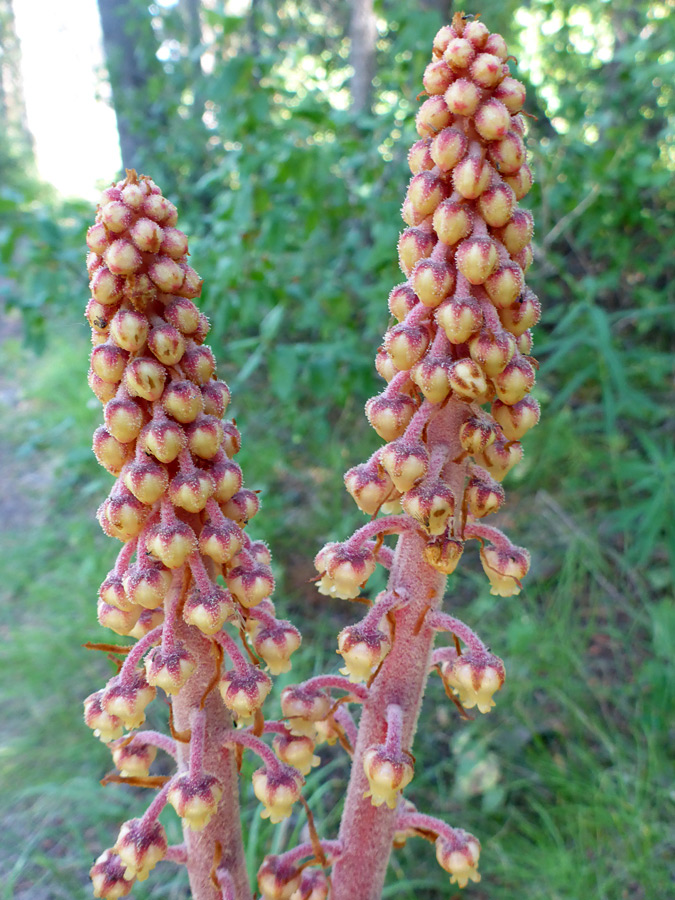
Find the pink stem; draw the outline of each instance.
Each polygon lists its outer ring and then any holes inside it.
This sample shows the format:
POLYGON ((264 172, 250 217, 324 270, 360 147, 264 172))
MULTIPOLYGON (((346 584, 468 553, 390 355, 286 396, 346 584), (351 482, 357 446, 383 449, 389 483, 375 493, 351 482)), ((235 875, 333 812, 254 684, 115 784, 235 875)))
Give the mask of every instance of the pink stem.
POLYGON ((340 690, 344 690, 353 695, 358 701, 365 702, 369 695, 369 689, 362 685, 350 682, 348 678, 336 675, 320 675, 311 678, 301 683, 298 687, 307 688, 332 688, 340 690))
POLYGON ((486 646, 469 627, 459 620, 443 612, 438 611, 431 614, 427 617, 428 624, 437 631, 451 632, 459 637, 470 649, 482 652, 487 652, 486 646))
POLYGON ((164 653, 171 652, 175 643, 175 631, 178 606, 182 597, 185 588, 186 570, 184 565, 173 571, 172 581, 168 591, 164 602, 165 612, 165 617, 162 634, 162 650, 164 653))
MULTIPOLYGON (((226 749, 227 740, 232 731, 232 719, 217 690, 206 693, 216 674, 216 662, 211 640, 178 618, 176 625, 177 637, 198 663, 198 667, 177 695, 172 700, 175 727, 178 732, 188 731, 192 723, 194 711, 203 708, 206 718, 204 745, 204 770, 218 779, 223 792, 217 811, 203 830, 197 832, 185 827, 184 838, 187 850, 187 866, 192 900, 222 900, 222 893, 214 884, 210 876, 216 852, 216 844, 220 844, 222 851, 221 865, 231 874, 237 900, 253 900, 246 870, 239 803, 239 780, 235 754, 226 749)), ((190 744, 177 741, 179 764, 184 771, 189 767, 190 744)))
POLYGON ((236 900, 235 887, 231 876, 229 872, 226 868, 219 866, 216 870, 215 876, 221 891, 221 900, 236 900))
POLYGON ((385 615, 387 615, 390 611, 406 602, 406 598, 403 598, 391 593, 384 591, 377 600, 360 623, 361 627, 368 629, 377 625, 385 615))
MULTIPOLYGON (((315 853, 312 843, 306 842, 280 855, 280 859, 290 865, 294 864, 306 857, 313 857, 315 853)), ((342 845, 340 840, 319 840, 321 847, 329 858, 338 858, 342 850, 342 845)))
POLYGON ((248 731, 244 730, 239 730, 230 732, 225 741, 225 745, 231 745, 238 744, 254 752, 262 759, 266 766, 273 770, 278 770, 285 767, 279 761, 273 751, 263 742, 248 731))
POLYGON ((119 552, 115 563, 114 570, 116 574, 121 575, 128 569, 130 561, 136 549, 139 540, 135 538, 126 543, 119 552))
POLYGON ((137 665, 152 645, 157 643, 161 636, 163 626, 161 624, 151 631, 136 643, 128 654, 118 676, 119 681, 130 680, 133 676, 137 665))
POLYGON ((378 563, 388 570, 391 568, 394 558, 394 553, 390 548, 383 545, 377 552, 376 557, 378 563))
POLYGON ((400 392, 410 380, 410 373, 407 371, 402 371, 397 373, 388 384, 384 392, 385 395, 390 396, 400 392))
POLYGON ((386 711, 393 703, 400 709, 402 719, 400 739, 404 749, 411 748, 427 677, 435 633, 425 622, 419 623, 426 611, 439 605, 446 578, 422 561, 425 539, 416 533, 407 532, 399 540, 387 590, 409 597, 407 603, 395 610, 395 641, 369 691, 369 696, 363 708, 339 836, 345 849, 332 870, 333 900, 380 900, 396 825, 395 811, 385 806, 375 807, 364 794, 369 790, 363 766, 363 754, 370 746, 384 743, 387 733, 386 711))
POLYGON ((466 525, 464 533, 465 539, 472 539, 472 538, 485 540, 491 543, 500 550, 508 550, 513 546, 510 540, 497 528, 490 526, 475 524, 466 525))
POLYGON ((176 759, 177 751, 176 742, 171 738, 159 732, 149 730, 136 732, 132 740, 128 746, 144 745, 150 745, 162 750, 176 759))
POLYGON ((188 564, 196 585, 200 592, 207 593, 213 589, 213 583, 207 571, 201 556, 197 550, 188 557, 188 564))
POLYGON ((415 530, 419 530, 419 526, 408 515, 390 515, 375 519, 360 528, 350 537, 346 543, 350 547, 356 547, 360 546, 370 539, 381 534, 400 534, 406 531, 415 530))
POLYGON ((187 850, 185 844, 169 846, 164 857, 165 861, 173 862, 180 865, 185 865, 188 859, 187 850))
POLYGON ((206 717, 203 710, 197 710, 194 714, 192 722, 191 733, 189 763, 189 774, 191 778, 199 778, 203 773, 203 767, 205 744, 205 737, 206 717))
POLYGON ((349 742, 354 749, 358 736, 358 729, 351 715, 345 706, 341 704, 334 713, 334 720, 343 728, 349 742))
POLYGON ((167 801, 167 796, 172 786, 173 779, 163 785, 163 787, 158 792, 150 805, 146 810, 142 818, 145 823, 149 824, 155 822, 166 805, 167 801))
POLYGON ((401 707, 396 704, 392 703, 387 708, 386 714, 387 726, 385 745, 386 750, 393 753, 400 752, 402 745, 402 738, 403 720, 401 707))
POLYGON ((418 829, 432 832, 447 839, 451 842, 458 837, 457 831, 441 820, 425 814, 416 812, 414 813, 403 813, 398 815, 396 825, 399 830, 418 829))
POLYGON ((240 672, 246 671, 251 666, 249 662, 237 645, 236 641, 224 630, 213 635, 213 637, 224 649, 227 654, 230 658, 235 668, 240 672))

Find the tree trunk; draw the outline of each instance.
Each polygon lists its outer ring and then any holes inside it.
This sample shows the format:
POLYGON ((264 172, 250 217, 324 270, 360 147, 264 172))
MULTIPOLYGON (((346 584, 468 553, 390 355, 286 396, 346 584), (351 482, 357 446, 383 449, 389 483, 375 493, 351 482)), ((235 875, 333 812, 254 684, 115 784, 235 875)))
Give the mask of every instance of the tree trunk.
POLYGON ((124 168, 147 169, 152 153, 153 136, 165 123, 163 113, 150 100, 163 82, 163 70, 156 57, 157 43, 146 4, 133 0, 97 0, 103 36, 103 44, 117 123, 123 164, 124 168))
POLYGON ((350 62, 354 71, 350 84, 352 99, 351 109, 355 113, 360 113, 370 108, 372 93, 372 82, 375 72, 375 60, 376 26, 373 10, 373 0, 351 0, 350 37, 351 41, 350 62))

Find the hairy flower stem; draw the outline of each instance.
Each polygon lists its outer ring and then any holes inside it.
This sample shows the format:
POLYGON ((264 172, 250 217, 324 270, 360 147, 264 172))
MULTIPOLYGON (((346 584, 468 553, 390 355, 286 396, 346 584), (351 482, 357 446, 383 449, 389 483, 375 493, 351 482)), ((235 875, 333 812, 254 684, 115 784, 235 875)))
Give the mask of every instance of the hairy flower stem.
POLYGON ((370 690, 369 698, 364 704, 340 834, 343 850, 333 869, 333 900, 380 900, 396 825, 396 811, 384 806, 374 807, 369 797, 363 797, 369 785, 363 767, 363 755, 371 745, 384 743, 387 731, 386 712, 389 704, 397 704, 403 713, 402 745, 405 750, 412 746, 427 678, 435 631, 424 623, 425 612, 439 608, 447 578, 422 561, 422 555, 426 541, 420 535, 408 532, 399 539, 387 589, 408 598, 408 602, 395 612, 395 637, 392 648, 370 690))
MULTIPOLYGON (((238 775, 234 752, 223 747, 232 729, 232 720, 218 693, 210 690, 204 705, 206 717, 203 764, 205 770, 217 778, 223 789, 223 798, 207 826, 200 832, 184 826, 184 835, 187 848, 187 864, 192 900, 221 900, 221 892, 215 885, 210 874, 216 862, 227 869, 233 881, 237 900, 251 900, 252 896, 247 875, 240 823, 238 775), (220 845, 222 854, 219 858, 216 843, 220 845)), ((194 711, 200 707, 201 699, 216 673, 216 659, 211 642, 192 628, 178 621, 176 631, 178 637, 199 662, 198 668, 183 689, 173 700, 174 726, 178 733, 189 731, 194 711)), ((181 768, 188 769, 190 744, 178 740, 178 757, 181 768)))

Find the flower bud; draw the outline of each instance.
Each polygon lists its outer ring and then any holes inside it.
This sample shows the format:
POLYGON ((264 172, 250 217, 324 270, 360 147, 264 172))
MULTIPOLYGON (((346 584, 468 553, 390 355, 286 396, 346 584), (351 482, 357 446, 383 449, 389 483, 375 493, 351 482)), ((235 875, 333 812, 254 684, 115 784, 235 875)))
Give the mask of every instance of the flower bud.
POLYGON ((429 330, 424 326, 408 326, 404 324, 399 324, 390 329, 385 335, 384 344, 386 350, 396 367, 402 371, 411 369, 424 355, 429 345, 429 330))
POLYGON ((113 305, 121 301, 124 284, 124 280, 121 276, 113 274, 105 265, 96 270, 92 278, 89 286, 93 297, 97 302, 105 306, 113 305))
POLYGON ((385 446, 380 453, 380 463, 388 473, 398 491, 403 493, 409 490, 426 475, 429 463, 429 455, 426 445, 419 441, 412 441, 401 438, 385 446))
POLYGON ((439 535, 444 533, 448 522, 454 513, 455 503, 454 495, 447 485, 438 479, 424 481, 404 494, 402 501, 403 510, 409 515, 418 521, 427 532, 432 535, 439 535))
POLYGON ((485 290, 493 304, 499 309, 505 309, 511 307, 522 293, 524 284, 523 273, 520 267, 515 263, 511 262, 501 267, 488 277, 484 284, 485 290))
POLYGON ((124 542, 138 535, 141 531, 150 512, 150 508, 135 498, 127 488, 118 482, 114 489, 114 493, 102 504, 97 513, 99 523, 106 534, 113 536, 124 542))
POLYGON ((202 555, 207 556, 219 565, 223 565, 230 561, 243 547, 244 540, 242 532, 238 525, 230 520, 224 518, 220 521, 209 520, 202 528, 199 538, 199 550, 202 555))
POLYGON ((256 652, 266 664, 271 674, 275 676, 290 671, 291 667, 290 657, 299 647, 301 643, 301 636, 299 631, 287 621, 282 621, 264 625, 255 633, 252 639, 253 646, 256 652))
POLYGON ((376 562, 372 548, 367 546, 353 547, 346 543, 328 543, 317 555, 314 560, 315 566, 321 577, 317 587, 320 593, 342 599, 352 599, 358 597, 362 588, 375 570, 376 562))
MULTIPOLYGON (((498 84, 504 77, 503 72, 503 61, 498 57, 489 53, 481 53, 474 60, 469 71, 474 82, 484 88, 491 88, 498 84)), ((492 96, 497 96, 498 101, 503 98, 495 92, 492 96)), ((492 140, 484 135, 488 140, 492 140)))
POLYGON ((301 877, 301 872, 294 863, 285 861, 283 857, 268 855, 259 870, 257 878, 262 900, 289 900, 300 885, 301 877))
POLYGON ((185 350, 185 340, 182 334, 172 325, 167 323, 154 327, 148 337, 148 345, 151 351, 160 363, 167 366, 173 366, 180 362, 185 350))
POLYGON ((451 875, 450 884, 456 884, 461 888, 466 887, 469 881, 480 882, 480 875, 477 870, 480 851, 480 845, 476 838, 468 833, 461 830, 454 830, 455 839, 451 842, 444 836, 439 836, 436 841, 436 856, 440 866, 451 875))
POLYGON ((164 650, 160 647, 153 648, 145 658, 145 668, 147 680, 150 685, 161 688, 169 695, 176 694, 185 684, 196 668, 196 662, 185 646, 179 643, 174 643, 171 649, 164 650))
POLYGON ((530 555, 526 549, 511 545, 506 549, 488 545, 481 548, 480 553, 481 563, 491 585, 491 595, 506 597, 519 595, 521 588, 521 580, 527 574, 530 564, 530 555))
POLYGON ((300 885, 296 892, 292 895, 291 900, 329 900, 330 894, 330 883, 327 874, 321 869, 314 868, 310 869, 305 869, 302 874, 300 885))
POLYGON ((243 476, 240 466, 219 453, 214 459, 208 470, 214 484, 214 499, 220 504, 225 504, 233 498, 242 490, 243 476))
POLYGON ((100 625, 113 631, 117 634, 125 636, 129 634, 135 625, 140 615, 140 609, 137 607, 129 607, 122 609, 99 599, 97 606, 97 618, 100 625))
POLYGON ((395 809, 398 804, 402 790, 412 781, 414 773, 413 758, 411 754, 403 750, 392 750, 383 745, 373 745, 366 750, 363 757, 363 767, 369 783, 369 790, 364 793, 364 797, 370 797, 373 806, 378 807, 384 803, 391 809, 395 809))
POLYGON ((129 633, 129 636, 137 640, 144 637, 164 622, 164 610, 160 607, 155 609, 143 609, 136 624, 129 633))
POLYGON ((225 516, 231 519, 241 527, 245 526, 251 518, 255 516, 259 510, 260 506, 260 502, 256 493, 247 489, 242 489, 232 496, 226 503, 222 503, 222 511, 225 516))
POLYGON ((149 401, 159 400, 162 395, 167 375, 166 369, 156 360, 149 357, 135 358, 125 369, 125 384, 130 396, 138 396, 149 401))
POLYGON ((208 415, 213 415, 219 418, 223 417, 230 401, 230 392, 227 384, 223 381, 212 380, 201 387, 204 409, 204 413, 208 415))
POLYGON ((483 402, 482 398, 488 393, 488 385, 484 373, 474 360, 466 358, 457 361, 449 366, 448 371, 451 390, 460 400, 483 402))
POLYGON ((121 348, 130 352, 137 352, 143 348, 148 334, 148 322, 145 316, 135 310, 122 308, 117 312, 111 322, 111 336, 114 342, 121 348))
POLYGON ((222 429, 223 431, 222 448, 226 455, 230 458, 238 453, 241 447, 241 436, 234 422, 223 423, 222 429))
POLYGON ((486 237, 471 237, 459 244, 456 254, 456 264, 458 269, 470 283, 476 285, 483 284, 497 267, 499 262, 498 252, 494 241, 486 237))
POLYGON ((487 141, 494 141, 504 137, 511 126, 511 117, 505 105, 493 97, 480 106, 474 118, 474 125, 479 134, 487 141))
POLYGON ((110 241, 106 227, 102 222, 98 222, 88 229, 86 237, 86 241, 87 245, 91 251, 101 256, 109 245, 110 241))
POLYGON ((423 76, 423 84, 425 89, 430 96, 444 94, 455 75, 447 63, 442 60, 438 60, 428 64, 423 76))
POLYGON ((484 329, 468 341, 468 348, 472 358, 488 376, 494 377, 503 371, 515 353, 515 341, 511 334, 505 331, 493 333, 484 329))
POLYGON ((172 577, 170 570, 159 563, 146 560, 141 563, 137 563, 129 568, 123 578, 125 590, 131 602, 147 609, 154 609, 161 606, 171 585, 172 577))
POLYGON ((165 493, 168 482, 168 473, 165 467, 147 459, 138 458, 126 466, 122 475, 123 482, 133 495, 144 504, 152 505, 165 493))
POLYGON ((476 463, 489 471, 490 475, 501 482, 508 473, 522 458, 523 452, 521 444, 517 442, 505 442, 498 440, 492 444, 481 454, 475 457, 476 463))
POLYGON ((464 494, 467 503, 468 513, 477 518, 481 518, 498 511, 505 500, 505 492, 501 485, 496 481, 484 470, 477 466, 470 469, 470 475, 464 494))
MULTIPOLYGON (((178 295, 188 299, 193 299, 200 296, 203 284, 203 280, 194 269, 182 261, 179 266, 184 275, 184 280, 178 295)), ((203 338, 208 330, 208 320, 204 315, 200 313, 198 326, 194 334, 194 339, 199 343, 203 338)))
POLYGON ((423 138, 432 137, 444 128, 451 124, 453 117, 443 97, 441 96, 432 96, 422 104, 416 116, 416 123, 417 133, 423 138))
POLYGON ((477 708, 482 713, 487 713, 496 705, 492 697, 504 684, 505 676, 503 660, 488 652, 482 651, 467 650, 454 658, 442 663, 440 669, 442 679, 448 688, 452 689, 465 709, 477 708))
POLYGON ((433 42, 433 57, 438 58, 442 57, 449 43, 456 35, 454 30, 451 25, 444 25, 437 33, 433 42))
POLYGON ((91 367, 94 372, 102 381, 115 384, 120 381, 124 373, 128 358, 128 353, 110 342, 107 342, 95 347, 91 355, 91 367))
POLYGON ((150 768, 157 755, 157 747, 135 741, 129 744, 122 744, 112 749, 113 762, 123 777, 140 778, 149 776, 150 768))
POLYGON ((338 636, 338 653, 344 658, 345 666, 339 670, 353 683, 368 681, 375 670, 382 662, 391 648, 391 642, 388 635, 374 627, 366 627, 357 624, 344 628, 338 636))
POLYGON ((176 297, 166 307, 164 311, 164 317, 167 322, 185 335, 191 335, 198 330, 200 319, 200 313, 197 307, 191 300, 180 297, 176 297))
POLYGON ((157 821, 147 822, 143 819, 133 819, 123 824, 114 848, 125 868, 125 878, 135 878, 139 881, 146 880, 150 872, 160 860, 164 858, 168 845, 165 831, 162 825, 157 821))
POLYGON ((261 708, 272 687, 272 680, 259 669, 253 666, 249 666, 244 670, 232 669, 223 674, 219 682, 219 689, 225 706, 234 713, 238 720, 249 721, 253 718, 255 712, 261 708))
POLYGON ((194 532, 187 524, 178 521, 174 524, 155 526, 147 540, 147 550, 169 569, 176 569, 183 565, 190 554, 197 549, 197 541, 194 532))
POLYGON ((118 717, 123 723, 126 729, 130 730, 140 727, 145 720, 145 708, 154 698, 156 694, 156 689, 148 683, 144 672, 137 669, 127 678, 123 679, 118 678, 109 683, 101 698, 101 705, 109 715, 118 717))
POLYGON ((398 321, 404 320, 408 314, 418 303, 418 298, 409 284, 410 283, 406 282, 393 288, 389 296, 388 301, 389 310, 398 321))
POLYGON ((377 352, 375 362, 375 368, 379 375, 389 383, 392 379, 399 371, 393 361, 389 356, 382 345, 377 352))
POLYGON ((506 184, 501 182, 487 189, 478 199, 477 207, 481 216, 490 227, 498 227, 506 225, 512 216, 516 201, 514 191, 506 184))
POLYGON ((161 462, 167 464, 173 462, 187 445, 187 438, 185 432, 178 423, 163 416, 155 416, 152 421, 142 432, 139 443, 142 448, 161 462))
POLYGON ((415 366, 411 373, 412 380, 418 385, 425 398, 431 402, 438 403, 446 399, 450 391, 450 386, 448 374, 448 362, 446 357, 427 357, 415 366))
POLYGON ((464 549, 464 545, 461 540, 449 538, 450 539, 443 538, 427 545, 422 553, 426 562, 435 569, 445 575, 451 575, 456 569, 464 549))
POLYGON ((130 209, 117 199, 104 205, 100 208, 100 216, 102 221, 109 231, 116 233, 121 233, 128 229, 131 225, 133 220, 133 215, 130 209))
POLYGON ((104 426, 100 426, 94 433, 93 440, 93 449, 97 460, 107 471, 116 476, 120 474, 124 466, 130 458, 132 451, 128 444, 123 444, 114 437, 104 426))
POLYGON ((504 180, 514 191, 517 200, 523 199, 527 194, 531 188, 533 183, 533 177, 532 172, 527 164, 523 164, 515 173, 505 176, 504 180))
POLYGON ((535 374, 534 369, 530 362, 524 357, 517 354, 509 363, 500 374, 495 376, 494 383, 498 398, 507 405, 513 405, 523 399, 531 390, 535 382, 535 374))
POLYGON ((441 304, 435 311, 436 322, 443 328, 449 341, 454 344, 465 343, 480 327, 483 321, 483 316, 479 305, 473 297, 469 295, 462 297, 455 297, 441 304))
POLYGON ((520 441, 525 434, 538 423, 540 415, 539 404, 533 397, 527 396, 516 404, 507 405, 498 399, 492 403, 492 414, 502 429, 508 441, 520 441))
POLYGON ((134 879, 125 877, 126 868, 118 856, 111 848, 102 853, 91 868, 89 873, 92 883, 94 897, 106 900, 116 900, 129 894, 134 884, 134 879))
POLYGON ((153 283, 163 292, 169 294, 174 294, 179 291, 183 283, 185 276, 183 271, 177 263, 168 256, 159 256, 148 266, 148 274, 153 283))
POLYGON ((101 600, 105 603, 123 611, 127 611, 132 609, 134 605, 127 595, 125 590, 122 576, 113 569, 107 576, 101 585, 98 592, 101 600))
POLYGON ((463 35, 464 39, 471 42, 475 48, 479 50, 485 47, 489 36, 489 32, 487 28, 482 22, 477 19, 473 19, 465 22, 464 26, 463 35))
POLYGON ((434 136, 430 149, 430 155, 432 160, 441 172, 448 172, 456 166, 459 161, 463 159, 467 152, 469 144, 467 137, 460 128, 450 127, 444 129, 434 136))
POLYGON ((183 607, 183 619, 187 624, 195 626, 204 634, 211 635, 221 630, 225 622, 232 620, 235 616, 235 608, 231 593, 215 583, 208 591, 202 591, 196 588, 190 591, 183 607))
POLYGON ((200 512, 205 506, 214 491, 214 484, 209 474, 195 468, 190 471, 179 471, 169 484, 168 495, 170 502, 175 506, 192 513, 200 512))
POLYGON ((295 735, 287 733, 275 735, 273 742, 273 748, 278 758, 284 763, 296 769, 303 775, 308 775, 312 768, 318 766, 322 760, 314 754, 315 744, 311 737, 304 735, 295 735))
POLYGON ((84 719, 85 723, 103 743, 108 743, 121 737, 124 733, 124 725, 120 718, 107 712, 103 707, 101 703, 103 691, 99 691, 86 698, 84 702, 84 719))
POLYGON ((426 259, 418 263, 410 276, 411 284, 416 294, 423 305, 432 308, 437 307, 454 289, 456 280, 454 268, 443 263, 426 259))
POLYGON ((298 734, 312 734, 314 729, 308 730, 306 725, 325 719, 330 712, 332 704, 330 698, 322 689, 309 685, 300 684, 284 688, 281 694, 281 709, 291 731, 298 734))
POLYGON ((132 274, 140 270, 143 264, 143 259, 138 250, 130 241, 123 239, 115 240, 105 251, 105 261, 108 268, 113 274, 127 276, 132 274))
POLYGON ((454 187, 463 198, 472 200, 477 198, 486 190, 490 183, 492 172, 489 164, 476 157, 468 156, 458 163, 453 172, 452 177, 454 187))
POLYGON ((461 425, 459 433, 460 441, 462 448, 471 455, 484 451, 486 447, 494 443, 498 431, 493 420, 484 415, 472 415, 461 425))
POLYGON ((223 791, 219 781, 212 775, 206 773, 198 776, 186 772, 172 779, 172 784, 167 796, 168 803, 173 807, 185 826, 192 831, 202 831, 208 824, 212 817, 216 813, 223 791))
POLYGON ((413 175, 420 174, 418 173, 434 168, 434 161, 430 155, 431 138, 425 138, 416 142, 411 148, 408 154, 408 164, 413 175))
POLYGON ((416 213, 423 218, 432 214, 438 205, 447 195, 447 188, 441 179, 429 172, 422 172, 412 178, 408 190, 407 197, 416 213))
POLYGON ((515 174, 526 160, 526 153, 524 144, 521 137, 511 130, 501 140, 491 143, 488 148, 488 156, 499 173, 503 175, 515 174))
POLYGON ((167 387, 162 399, 162 405, 167 414, 184 424, 194 421, 203 410, 203 401, 202 394, 198 386, 190 381, 172 381, 167 387))
POLYGON ((186 235, 180 230, 173 227, 166 227, 163 231, 160 250, 166 255, 175 260, 180 260, 188 253, 188 241, 186 235))
POLYGON ((400 267, 406 276, 410 275, 416 264, 421 260, 430 256, 436 243, 435 237, 432 233, 416 228, 408 228, 401 235, 398 242, 398 248, 400 267))
POLYGON ((236 601, 246 608, 254 607, 273 593, 275 584, 273 576, 268 566, 257 564, 238 566, 232 569, 226 574, 226 580, 229 588, 236 601))
POLYGON ((344 479, 347 490, 353 498, 359 508, 368 515, 375 515, 382 505, 394 492, 394 486, 387 473, 379 470, 377 466, 366 463, 355 467, 346 472, 344 479))
POLYGON ((93 330, 92 339, 94 334, 101 336, 107 336, 110 327, 111 317, 114 307, 110 306, 107 307, 101 304, 92 297, 88 302, 85 312, 85 317, 93 330))
POLYGON ((523 272, 527 272, 529 269, 533 261, 533 253, 532 246, 528 245, 521 250, 514 254, 512 256, 513 261, 519 265, 523 272))
POLYGON ((265 807, 261 812, 261 818, 269 818, 271 823, 276 824, 280 822, 291 814, 293 804, 299 799, 304 779, 302 775, 291 766, 280 766, 272 770, 267 767, 256 770, 253 774, 252 779, 254 794, 265 807))
POLYGON ((541 307, 538 299, 531 290, 527 289, 521 293, 514 306, 499 311, 500 320, 505 328, 516 337, 520 337, 538 322, 541 314, 541 307))
POLYGON ((392 396, 385 393, 372 398, 366 403, 366 415, 371 425, 380 437, 387 441, 391 441, 401 436, 405 431, 417 408, 416 402, 406 394, 399 394, 392 396))
POLYGON ((513 256, 528 246, 532 238, 533 232, 533 218, 530 212, 525 210, 516 209, 508 223, 502 228, 494 232, 496 238, 500 240, 509 253, 513 256))
POLYGON ((181 360, 181 365, 186 375, 190 380, 199 385, 205 384, 210 381, 214 374, 216 365, 212 351, 207 346, 194 346, 186 350, 181 360))
POLYGON ((523 106, 526 94, 525 87, 522 83, 507 75, 501 82, 494 91, 493 97, 502 102, 511 114, 515 114, 519 113, 523 106))
POLYGON ((118 388, 116 384, 105 382, 101 379, 90 369, 88 373, 88 383, 93 392, 102 404, 108 404, 116 395, 118 388))
POLYGON ((444 61, 454 69, 464 69, 468 67, 474 58, 476 53, 474 46, 468 41, 460 37, 455 37, 449 41, 443 55, 444 61))
POLYGON ((444 96, 445 102, 449 110, 454 114, 460 116, 474 116, 481 100, 481 91, 479 87, 467 78, 460 78, 452 83, 447 90, 444 96))
POLYGON ((437 207, 433 219, 433 226, 440 241, 449 246, 453 245, 470 234, 473 227, 473 214, 466 205, 450 200, 446 200, 437 207))

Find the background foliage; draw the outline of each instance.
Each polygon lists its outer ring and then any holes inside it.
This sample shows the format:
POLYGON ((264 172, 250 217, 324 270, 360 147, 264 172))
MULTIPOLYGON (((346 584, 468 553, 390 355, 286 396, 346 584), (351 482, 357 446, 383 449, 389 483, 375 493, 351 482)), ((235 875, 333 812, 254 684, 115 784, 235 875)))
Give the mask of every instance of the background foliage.
MULTIPOLYGON (((473 898, 664 898, 673 884, 672 772, 666 755, 673 698, 672 676, 675 468, 673 404, 673 279, 675 19, 671 2, 485 1, 480 10, 488 26, 505 34, 529 90, 529 150, 537 181, 528 201, 538 226, 531 282, 546 310, 536 338, 542 422, 527 440, 525 464, 511 476, 503 525, 533 552, 534 564, 524 596, 496 602, 470 565, 453 581, 452 605, 507 662, 508 685, 491 717, 459 724, 436 683, 430 683, 416 756, 424 762, 410 792, 418 805, 478 834, 484 844, 483 881, 473 898)), ((294 678, 333 663, 334 635, 352 616, 346 604, 319 600, 310 584, 311 559, 323 540, 344 537, 359 517, 342 486, 342 473, 377 445, 361 411, 366 398, 380 389, 371 362, 386 324, 386 295, 399 276, 395 249, 418 91, 433 35, 441 23, 437 5, 377 2, 376 73, 370 110, 356 115, 349 109, 349 4, 311 1, 153 5, 127 0, 133 14, 152 21, 134 51, 153 61, 148 90, 119 102, 118 112, 136 132, 141 165, 178 203, 195 265, 205 279, 203 307, 213 321, 212 345, 231 388, 244 443, 240 458, 249 485, 263 490, 264 512, 254 530, 271 542, 280 579, 279 604, 306 634, 294 678)), ((79 699, 102 683, 107 661, 87 656, 80 643, 99 638, 92 598, 115 550, 92 522, 109 480, 90 457, 89 436, 101 415, 86 386, 84 232, 94 213, 83 202, 63 201, 31 175, 30 148, 9 131, 0 138, 0 291, 7 310, 0 375, 3 479, 2 664, 9 677, 1 689, 8 728, 0 757, 3 796, 8 798, 0 898, 86 898, 88 859, 112 840, 116 825, 143 801, 131 791, 96 786, 109 765, 107 752, 79 724, 79 699)), ((403 899, 454 896, 426 844, 397 853, 385 896, 403 899)), ((324 752, 329 765, 309 781, 309 800, 327 835, 335 828, 345 769, 339 753, 324 752)), ((246 798, 251 866, 271 847, 283 848, 291 834, 260 823, 250 791, 246 798)), ((139 898, 185 898, 183 878, 168 867, 134 894, 139 898)))

